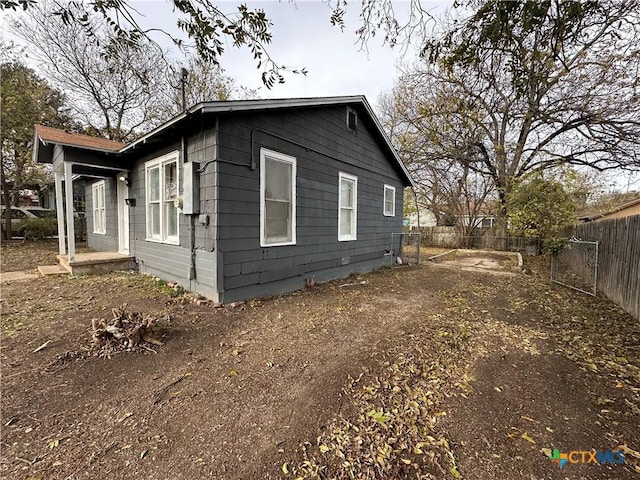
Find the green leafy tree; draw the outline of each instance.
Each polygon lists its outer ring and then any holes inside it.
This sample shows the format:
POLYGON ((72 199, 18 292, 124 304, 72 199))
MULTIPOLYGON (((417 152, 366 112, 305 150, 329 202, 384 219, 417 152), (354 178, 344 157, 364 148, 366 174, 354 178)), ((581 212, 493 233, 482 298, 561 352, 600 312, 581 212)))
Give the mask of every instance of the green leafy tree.
POLYGON ((407 218, 412 215, 418 213, 418 207, 416 203, 416 199, 411 189, 412 188, 405 188, 404 191, 403 216, 403 218, 407 218))
POLYGON ((539 173, 534 173, 518 180, 513 186, 507 198, 510 215, 509 220, 509 228, 512 233, 521 236, 529 236, 547 238, 557 238, 565 228, 573 224, 575 220, 576 204, 576 199, 572 193, 566 189, 561 182, 554 179, 546 179, 539 173))
MULTIPOLYGON (((34 124, 39 123, 57 127, 63 127, 69 124, 68 110, 65 106, 65 98, 63 94, 52 88, 31 69, 14 59, 3 62, 0 66, 1 85, 0 116, 2 122, 0 132, 1 154, 1 178, 3 201, 5 206, 18 204, 20 190, 25 189, 39 190, 48 179, 47 172, 44 165, 35 163, 32 157, 32 145, 34 137, 34 124)), ((3 231, 3 239, 11 238, 11 209, 7 209, 3 231)))

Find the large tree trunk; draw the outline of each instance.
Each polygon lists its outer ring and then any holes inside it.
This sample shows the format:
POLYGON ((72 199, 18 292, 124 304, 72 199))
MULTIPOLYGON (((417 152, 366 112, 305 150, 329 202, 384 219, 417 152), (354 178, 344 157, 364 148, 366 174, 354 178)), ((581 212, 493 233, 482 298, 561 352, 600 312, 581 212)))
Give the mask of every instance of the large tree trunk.
POLYGON ((2 231, 2 240, 12 240, 12 228, 11 221, 12 217, 11 202, 11 185, 6 181, 6 177, 4 173, 4 161, 0 155, 0 181, 2 188, 3 203, 5 207, 4 224, 2 231))
POLYGON ((500 186, 498 189, 499 204, 493 229, 494 229, 494 235, 500 239, 499 243, 495 246, 504 250, 508 250, 508 220, 507 197, 507 186, 500 186))

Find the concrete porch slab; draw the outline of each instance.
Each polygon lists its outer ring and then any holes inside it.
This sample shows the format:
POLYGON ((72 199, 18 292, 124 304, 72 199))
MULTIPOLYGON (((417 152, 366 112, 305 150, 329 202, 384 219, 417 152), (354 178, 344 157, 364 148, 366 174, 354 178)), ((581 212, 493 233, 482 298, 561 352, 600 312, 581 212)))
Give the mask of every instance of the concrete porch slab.
POLYGON ((92 252, 77 254, 71 263, 66 255, 58 255, 57 257, 61 266, 73 275, 87 275, 105 273, 121 270, 127 270, 135 268, 135 261, 133 256, 125 255, 114 252, 92 252))
POLYGON ((45 276, 50 275, 54 275, 67 274, 68 270, 63 267, 63 266, 59 264, 57 265, 50 265, 38 266, 38 270, 41 275, 45 276))

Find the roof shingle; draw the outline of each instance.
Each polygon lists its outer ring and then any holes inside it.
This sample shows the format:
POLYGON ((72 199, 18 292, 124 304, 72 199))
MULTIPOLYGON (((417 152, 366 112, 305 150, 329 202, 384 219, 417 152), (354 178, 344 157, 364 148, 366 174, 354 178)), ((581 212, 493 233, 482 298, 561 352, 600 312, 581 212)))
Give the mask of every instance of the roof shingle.
POLYGON ((36 136, 43 142, 49 142, 67 146, 71 146, 106 152, 117 152, 127 145, 124 143, 87 135, 67 132, 60 129, 39 125, 35 125, 36 136))

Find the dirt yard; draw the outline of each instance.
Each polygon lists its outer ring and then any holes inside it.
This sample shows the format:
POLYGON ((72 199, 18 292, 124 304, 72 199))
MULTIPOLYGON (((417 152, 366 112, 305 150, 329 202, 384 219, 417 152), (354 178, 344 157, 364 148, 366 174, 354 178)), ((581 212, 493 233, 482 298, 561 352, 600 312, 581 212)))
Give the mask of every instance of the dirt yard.
MULTIPOLYGON (((449 479, 638 479, 640 470, 640 323, 607 301, 548 284, 545 260, 525 258, 527 274, 485 270, 466 271, 431 262, 417 267, 397 267, 326 284, 280 297, 255 300, 236 307, 215 308, 152 278, 127 272, 88 277, 50 277, 1 284, 2 340, 0 351, 2 382, 2 433, 0 475, 8 479, 143 479, 394 478, 449 479), (160 320, 156 336, 166 343, 101 357, 91 346, 91 319, 111 319, 111 309, 125 303, 129 309, 160 320), (625 464, 568 463, 561 468, 547 457, 554 451, 623 451, 625 464)), ((44 259, 53 263, 55 246, 47 243, 2 246, 2 270, 32 269, 44 259)))

